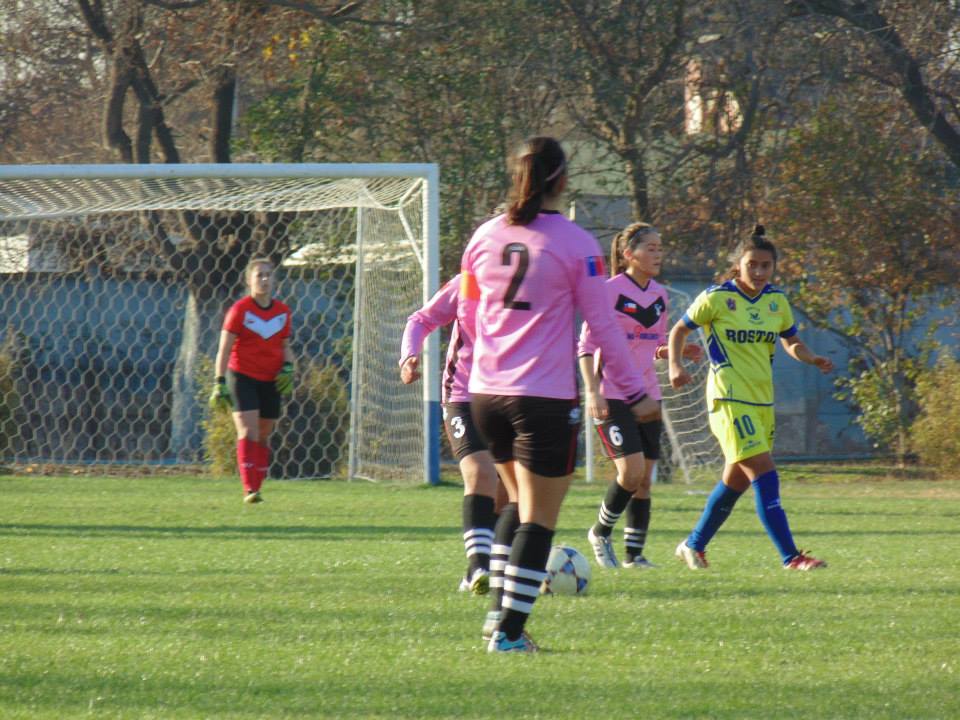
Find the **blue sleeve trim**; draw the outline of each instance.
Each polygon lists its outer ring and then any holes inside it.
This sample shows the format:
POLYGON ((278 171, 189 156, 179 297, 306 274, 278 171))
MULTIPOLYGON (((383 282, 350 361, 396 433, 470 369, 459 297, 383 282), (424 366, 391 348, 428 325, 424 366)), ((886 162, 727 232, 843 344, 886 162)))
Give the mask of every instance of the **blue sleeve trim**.
POLYGON ((681 319, 684 324, 691 330, 697 330, 700 326, 696 323, 689 317, 685 312, 681 319))
POLYGON ((780 333, 780 337, 784 338, 788 338, 793 336, 797 334, 798 330, 796 324, 785 330, 780 333))

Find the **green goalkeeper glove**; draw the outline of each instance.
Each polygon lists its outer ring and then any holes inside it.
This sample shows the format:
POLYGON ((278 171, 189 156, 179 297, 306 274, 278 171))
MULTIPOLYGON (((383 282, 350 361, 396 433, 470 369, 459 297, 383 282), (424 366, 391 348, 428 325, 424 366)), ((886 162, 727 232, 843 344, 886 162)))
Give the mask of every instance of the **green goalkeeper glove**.
POLYGON ((229 410, 232 406, 232 398, 223 376, 217 378, 210 395, 209 402, 210 408, 214 410, 229 410))
POLYGON ((288 396, 292 393, 294 368, 293 363, 289 362, 285 362, 282 367, 275 380, 275 386, 279 393, 284 396, 288 396))

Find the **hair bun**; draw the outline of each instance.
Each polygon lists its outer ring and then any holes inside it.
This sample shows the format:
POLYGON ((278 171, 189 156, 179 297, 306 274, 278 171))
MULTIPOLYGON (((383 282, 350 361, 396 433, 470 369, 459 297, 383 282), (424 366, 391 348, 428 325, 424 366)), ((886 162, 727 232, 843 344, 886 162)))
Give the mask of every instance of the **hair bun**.
POLYGON ((765 236, 765 227, 761 224, 756 224, 754 231, 754 236, 765 236))

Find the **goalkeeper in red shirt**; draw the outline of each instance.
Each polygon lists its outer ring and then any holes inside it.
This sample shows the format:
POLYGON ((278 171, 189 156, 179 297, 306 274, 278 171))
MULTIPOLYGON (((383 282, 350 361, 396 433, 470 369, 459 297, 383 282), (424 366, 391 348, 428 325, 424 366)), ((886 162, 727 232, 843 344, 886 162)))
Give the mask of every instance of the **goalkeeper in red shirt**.
POLYGON ((275 283, 273 262, 265 258, 253 258, 244 273, 250 294, 230 307, 223 322, 215 364, 215 382, 210 398, 211 407, 218 409, 231 408, 237 432, 237 459, 246 503, 262 502, 260 490, 269 469, 269 438, 280 412, 281 397, 292 393, 294 364, 289 341, 291 333, 291 314, 288 305, 272 297, 275 283))

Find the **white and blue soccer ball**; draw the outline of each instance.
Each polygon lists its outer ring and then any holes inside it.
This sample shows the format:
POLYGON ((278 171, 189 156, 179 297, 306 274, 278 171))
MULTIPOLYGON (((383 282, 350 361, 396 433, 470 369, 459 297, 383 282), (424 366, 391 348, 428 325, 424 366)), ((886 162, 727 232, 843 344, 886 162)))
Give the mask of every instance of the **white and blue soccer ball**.
POLYGON ((591 576, 591 566, 586 557, 573 547, 561 544, 553 546, 548 559, 546 568, 547 576, 542 585, 541 592, 545 594, 568 595, 577 596, 586 594, 591 576))

